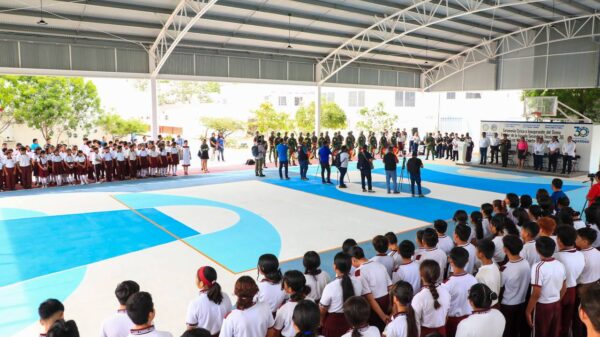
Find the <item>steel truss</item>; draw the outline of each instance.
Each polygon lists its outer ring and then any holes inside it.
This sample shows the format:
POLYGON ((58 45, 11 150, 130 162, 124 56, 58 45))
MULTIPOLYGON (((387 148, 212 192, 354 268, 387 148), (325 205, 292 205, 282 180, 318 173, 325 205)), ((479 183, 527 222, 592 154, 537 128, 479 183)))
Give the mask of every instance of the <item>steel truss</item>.
POLYGON ((494 0, 492 4, 484 0, 413 0, 411 5, 393 14, 380 19, 374 24, 360 32, 337 48, 318 63, 317 83, 322 84, 341 70, 360 58, 381 47, 395 40, 400 41, 405 36, 420 30, 440 23, 476 13, 507 7, 542 2, 547 0, 494 0), (448 6, 450 1, 463 11, 448 6))
POLYGON ((181 0, 175 9, 164 24, 163 27, 149 51, 150 61, 150 71, 153 78, 158 74, 170 55, 174 50, 185 35, 195 24, 218 0, 181 0))
POLYGON ((600 35, 600 13, 581 16, 567 18, 531 27, 521 29, 517 31, 491 39, 485 39, 479 44, 447 59, 424 72, 422 78, 424 91, 446 79, 469 68, 500 56, 536 46, 579 38, 591 37, 600 35))

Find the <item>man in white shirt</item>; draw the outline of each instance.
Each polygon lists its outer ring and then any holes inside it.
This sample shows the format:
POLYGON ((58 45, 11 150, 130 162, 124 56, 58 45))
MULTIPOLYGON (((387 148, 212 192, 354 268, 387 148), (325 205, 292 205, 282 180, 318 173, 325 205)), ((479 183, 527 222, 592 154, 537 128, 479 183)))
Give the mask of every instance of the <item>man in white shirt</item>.
MULTIPOLYGON (((478 272, 475 277, 479 283, 486 284, 491 290, 497 294, 500 293, 502 278, 501 277, 501 273, 497 265, 492 260, 495 250, 495 245, 490 239, 479 240, 477 244, 477 257, 481 262, 478 272)), ((492 306, 497 305, 498 301, 497 299, 492 302, 492 306)))
POLYGON ((576 153, 576 145, 573 141, 571 136, 569 136, 566 143, 562 145, 563 163, 562 174, 565 174, 565 170, 569 175, 571 173, 572 167, 572 160, 575 159, 576 153))
POLYGON ((482 132, 481 138, 479 142, 480 154, 480 165, 486 165, 487 157, 487 150, 490 145, 490 141, 487 137, 486 132, 482 132))
POLYGON ((549 162, 548 172, 556 172, 557 165, 560 149, 560 144, 557 137, 553 136, 551 141, 549 142, 547 146, 548 150, 549 162))
POLYGON ((490 143, 491 157, 490 164, 493 164, 495 159, 496 164, 500 163, 499 162, 499 150, 500 140, 498 136, 498 133, 494 133, 492 137, 491 137, 489 141, 490 143))
POLYGON ((534 170, 538 171, 536 170, 542 171, 543 169, 543 160, 545 149, 545 145, 543 141, 543 137, 539 136, 541 137, 536 137, 536 141, 533 146, 534 166, 534 170))
POLYGON ((128 317, 126 307, 127 300, 135 293, 139 292, 139 286, 136 282, 127 280, 120 283, 115 290, 115 294, 119 303, 119 306, 116 313, 107 318, 102 324, 100 333, 100 337, 127 337, 134 325, 130 318, 128 317))
POLYGON ((127 314, 134 324, 134 326, 130 331, 128 337, 133 337, 142 335, 145 337, 172 337, 171 333, 156 330, 153 324, 155 313, 154 306, 151 295, 146 292, 139 292, 132 295, 127 301, 126 306, 127 314))

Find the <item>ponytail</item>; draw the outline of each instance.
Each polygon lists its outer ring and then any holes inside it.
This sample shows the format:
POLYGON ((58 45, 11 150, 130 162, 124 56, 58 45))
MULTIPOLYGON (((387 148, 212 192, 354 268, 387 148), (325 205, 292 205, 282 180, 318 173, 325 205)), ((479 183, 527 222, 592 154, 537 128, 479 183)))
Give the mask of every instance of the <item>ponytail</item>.
POLYGON ((260 255, 258 263, 258 268, 259 272, 262 272, 266 279, 276 284, 281 282, 283 276, 281 271, 279 268, 279 262, 276 256, 272 254, 265 254, 261 256, 260 255))
POLYGON ((475 236, 477 240, 479 240, 483 239, 484 235, 484 231, 482 222, 483 218, 482 213, 478 211, 473 211, 471 214, 471 219, 475 229, 475 236))
POLYGON ((297 270, 290 270, 285 273, 283 277, 282 289, 286 286, 294 292, 290 295, 290 300, 293 301, 298 302, 304 299, 310 292, 310 287, 306 285, 306 279, 303 273, 297 270))
POLYGON ((217 278, 217 274, 215 269, 209 266, 206 266, 199 268, 196 275, 198 280, 202 282, 204 286, 208 288, 207 295, 209 300, 217 304, 221 304, 223 300, 223 296, 221 286, 216 282, 217 278))
POLYGON ((413 298, 414 292, 411 284, 405 281, 399 281, 394 284, 390 292, 391 298, 391 302, 394 303, 394 298, 403 306, 406 308, 407 330, 407 337, 419 337, 418 327, 416 322, 416 318, 414 310, 411 304, 413 298))
POLYGON ((426 260, 421 263, 420 268, 420 275, 422 279, 423 283, 430 291, 434 300, 434 309, 438 309, 441 306, 438 300, 439 296, 437 291, 436 284, 441 272, 440 267, 436 261, 430 260, 426 260))
POLYGON ((350 298, 356 295, 354 289, 351 279, 349 275, 351 264, 351 260, 350 256, 342 252, 339 253, 334 256, 334 265, 338 272, 342 273, 341 281, 340 283, 342 288, 343 300, 345 302, 350 298))
POLYGON ((214 302, 216 304, 221 304, 223 300, 223 296, 221 287, 218 282, 214 282, 212 286, 209 289, 207 293, 207 297, 208 297, 210 301, 214 302))
POLYGON ((352 330, 351 337, 360 337, 363 335, 360 332, 358 327, 354 327, 352 330))
POLYGON ((419 332, 417 324, 415 312, 411 304, 410 303, 407 307, 407 337, 419 337, 419 332))
POLYGON ((80 336, 77 325, 76 325, 75 321, 71 320, 67 321, 62 320, 58 320, 52 325, 48 331, 47 336, 50 337, 78 337, 80 336))
POLYGON ((352 281, 348 274, 347 273, 342 276, 341 283, 342 290, 343 296, 343 300, 344 302, 348 299, 356 295, 354 289, 354 285, 353 287, 352 281))
POLYGON ((441 305, 440 304, 438 300, 439 296, 438 292, 437 291, 436 286, 435 284, 431 284, 427 286, 431 293, 434 300, 434 309, 439 309, 441 305))

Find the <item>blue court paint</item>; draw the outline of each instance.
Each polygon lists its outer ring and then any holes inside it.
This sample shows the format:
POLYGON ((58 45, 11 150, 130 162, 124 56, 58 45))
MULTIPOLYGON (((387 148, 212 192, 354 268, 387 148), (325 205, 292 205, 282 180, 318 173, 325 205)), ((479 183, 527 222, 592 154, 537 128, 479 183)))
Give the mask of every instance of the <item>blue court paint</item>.
MULTIPOLYGON (((255 268, 258 258, 265 253, 279 254, 281 247, 281 239, 274 226, 258 215, 245 209, 233 205, 210 200, 193 197, 153 194, 149 193, 117 195, 116 197, 122 202, 132 208, 139 210, 152 207, 179 205, 195 205, 222 208, 235 212, 239 217, 239 221, 233 226, 218 232, 190 237, 184 240, 208 256, 236 273, 255 268)), ((202 221, 202 214, 198 214, 198 222, 202 221)))
POLYGON ((444 219, 451 218, 456 209, 464 209, 467 213, 478 209, 468 205, 431 198, 413 198, 409 197, 387 198, 382 198, 366 194, 364 195, 359 195, 342 192, 333 185, 323 185, 320 180, 314 179, 307 181, 303 181, 295 179, 290 180, 268 179, 265 182, 288 188, 330 198, 387 212, 394 214, 429 222, 439 219, 444 219))
POLYGON ((79 267, 73 269, 67 270, 57 273, 46 275, 14 285, 4 287, 0 287, 0 297, 2 300, 0 307, 0 336, 10 336, 25 328, 38 320, 37 307, 43 301, 49 298, 56 298, 63 303, 79 285, 82 281, 85 275, 86 267, 79 267))
POLYGON ((153 208, 147 208, 136 210, 141 214, 164 228, 178 237, 185 238, 200 234, 200 233, 183 224, 179 222, 159 211, 153 208))
MULTIPOLYGON (((47 216, 22 219, 0 220, 0 254, 0 286, 88 264, 173 241, 175 239, 130 210, 47 216)), ((166 224, 177 232, 190 229, 172 219, 166 224)))
POLYGON ((0 220, 7 220, 25 218, 29 218, 45 216, 46 214, 42 212, 24 209, 18 208, 0 208, 0 220))

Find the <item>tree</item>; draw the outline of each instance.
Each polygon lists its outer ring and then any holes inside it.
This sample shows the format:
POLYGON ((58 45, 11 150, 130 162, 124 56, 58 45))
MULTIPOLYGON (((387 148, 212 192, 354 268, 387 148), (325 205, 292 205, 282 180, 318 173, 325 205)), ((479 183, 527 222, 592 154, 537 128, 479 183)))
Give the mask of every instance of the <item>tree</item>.
POLYGON ((201 122, 207 129, 214 130, 223 134, 224 138, 226 138, 235 132, 240 130, 244 130, 245 124, 244 122, 231 118, 209 117, 202 117, 201 122))
POLYGON ((394 125, 398 119, 398 116, 389 113, 384 110, 384 106, 383 102, 379 102, 376 106, 370 109, 366 108, 362 108, 359 112, 359 114, 363 119, 357 123, 357 127, 369 131, 377 131, 391 129, 394 125))
POLYGON ((274 130, 283 131, 290 131, 293 127, 293 122, 288 114, 284 112, 277 112, 270 102, 263 102, 258 109, 251 111, 255 115, 249 119, 248 126, 250 129, 259 131, 263 133, 274 130))
POLYGON ((149 125, 146 124, 139 120, 134 118, 128 119, 123 119, 120 115, 112 113, 101 115, 101 117, 97 119, 97 125, 101 128, 114 139, 123 137, 127 135, 136 134, 145 132, 149 129, 149 125))
POLYGON ((0 133, 4 132, 12 125, 16 122, 15 115, 14 117, 15 105, 18 100, 18 92, 14 76, 8 76, 4 77, 0 77, 0 133))
MULTIPOLYGON (((322 100, 321 107, 320 126, 326 129, 345 129, 347 126, 347 118, 345 112, 334 102, 329 102, 322 100)), ((315 130, 315 102, 313 101, 307 106, 302 106, 296 111, 295 119, 297 127, 302 130, 315 130)))
POLYGON ((549 96, 556 96, 558 100, 583 114, 595 122, 600 122, 600 88, 592 88, 588 89, 556 89, 534 90, 524 90, 522 96, 522 101, 526 97, 549 96))
POLYGON ((16 122, 25 124, 40 131, 45 140, 55 135, 58 141, 64 132, 69 136, 74 136, 77 130, 81 130, 85 133, 89 132, 101 111, 100 102, 95 85, 90 81, 85 81, 81 78, 48 77, 44 76, 18 76, 11 79, 12 83, 16 88, 17 94, 14 101, 14 115, 16 122))

